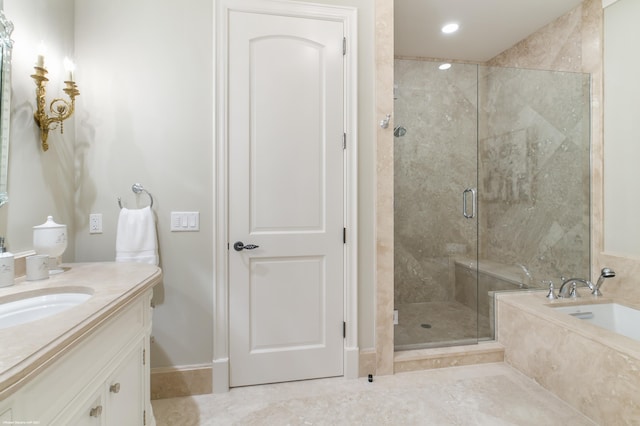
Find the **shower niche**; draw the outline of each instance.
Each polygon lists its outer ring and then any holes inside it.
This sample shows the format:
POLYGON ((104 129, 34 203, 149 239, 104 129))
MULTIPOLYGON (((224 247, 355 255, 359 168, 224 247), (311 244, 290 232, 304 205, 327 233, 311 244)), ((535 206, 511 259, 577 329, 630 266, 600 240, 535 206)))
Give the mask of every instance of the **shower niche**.
POLYGON ((403 129, 394 133, 394 241, 394 305, 398 313, 398 324, 394 326, 396 350, 469 344, 493 339, 493 297, 499 291, 519 291, 546 286, 542 281, 553 280, 558 286, 561 276, 589 276, 590 137, 589 78, 588 74, 492 67, 469 64, 455 64, 447 70, 439 70, 440 61, 395 59, 395 123, 403 129))

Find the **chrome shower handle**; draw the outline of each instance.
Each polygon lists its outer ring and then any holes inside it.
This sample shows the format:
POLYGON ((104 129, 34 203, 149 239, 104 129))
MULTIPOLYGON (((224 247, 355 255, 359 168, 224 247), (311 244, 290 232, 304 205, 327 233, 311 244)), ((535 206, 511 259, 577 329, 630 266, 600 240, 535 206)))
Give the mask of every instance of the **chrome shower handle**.
POLYGON ((473 188, 468 188, 463 191, 462 195, 463 199, 463 216, 468 219, 474 218, 476 214, 476 190, 473 188), (467 194, 472 193, 472 210, 469 216, 467 205, 467 194))

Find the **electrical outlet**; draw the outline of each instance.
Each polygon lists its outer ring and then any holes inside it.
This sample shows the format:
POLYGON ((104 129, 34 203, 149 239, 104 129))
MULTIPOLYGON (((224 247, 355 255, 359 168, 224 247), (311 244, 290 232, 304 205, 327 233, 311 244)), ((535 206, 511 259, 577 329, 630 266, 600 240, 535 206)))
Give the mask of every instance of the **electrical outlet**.
POLYGON ((398 310, 394 310, 393 315, 393 324, 398 326, 399 322, 398 310))
POLYGON ((102 214, 98 213, 94 214, 90 214, 89 221, 89 233, 92 234, 102 233, 103 231, 102 220, 102 214))

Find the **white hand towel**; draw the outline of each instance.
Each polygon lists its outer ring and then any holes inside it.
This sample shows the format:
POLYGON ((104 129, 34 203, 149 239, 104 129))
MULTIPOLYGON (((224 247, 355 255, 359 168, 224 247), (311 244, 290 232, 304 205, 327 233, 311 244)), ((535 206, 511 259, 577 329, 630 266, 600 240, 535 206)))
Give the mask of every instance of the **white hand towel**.
POLYGON ((155 218, 149 206, 141 209, 132 210, 125 208, 121 209, 118 222, 116 242, 116 262, 131 262, 146 263, 158 265, 159 261, 155 218))

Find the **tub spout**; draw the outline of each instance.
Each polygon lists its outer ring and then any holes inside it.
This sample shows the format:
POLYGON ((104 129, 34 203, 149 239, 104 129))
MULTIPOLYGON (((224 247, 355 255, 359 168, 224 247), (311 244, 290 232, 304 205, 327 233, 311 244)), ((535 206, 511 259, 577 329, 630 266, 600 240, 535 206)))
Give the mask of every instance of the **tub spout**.
POLYGON ((594 292, 595 286, 588 280, 577 278, 570 278, 565 280, 564 280, 562 284, 558 293, 558 298, 565 298, 569 297, 573 298, 580 297, 577 291, 577 285, 581 284, 594 292))

